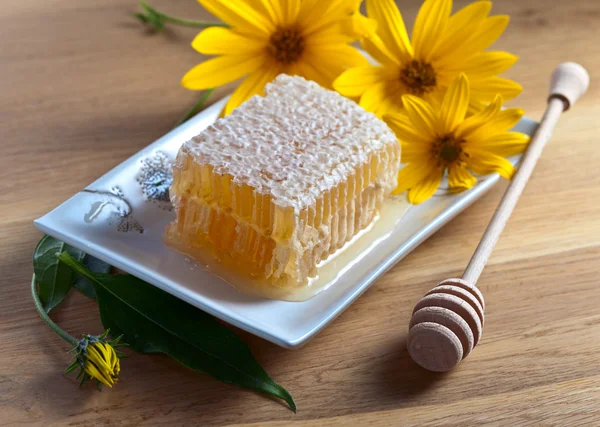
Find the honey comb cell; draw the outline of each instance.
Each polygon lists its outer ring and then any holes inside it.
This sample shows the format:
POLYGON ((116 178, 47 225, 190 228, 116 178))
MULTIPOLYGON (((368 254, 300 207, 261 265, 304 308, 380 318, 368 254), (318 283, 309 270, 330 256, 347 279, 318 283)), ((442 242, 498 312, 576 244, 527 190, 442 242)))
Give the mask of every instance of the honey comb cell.
POLYGON ((265 280, 276 286, 297 287, 307 283, 308 278, 317 274, 318 264, 337 251, 358 232, 372 222, 385 198, 395 188, 400 156, 400 147, 393 134, 382 121, 353 102, 302 78, 280 75, 265 88, 265 97, 255 96, 182 146, 177 156, 170 195, 178 218, 167 227, 165 240, 170 246, 193 257, 210 258, 236 272, 265 280))

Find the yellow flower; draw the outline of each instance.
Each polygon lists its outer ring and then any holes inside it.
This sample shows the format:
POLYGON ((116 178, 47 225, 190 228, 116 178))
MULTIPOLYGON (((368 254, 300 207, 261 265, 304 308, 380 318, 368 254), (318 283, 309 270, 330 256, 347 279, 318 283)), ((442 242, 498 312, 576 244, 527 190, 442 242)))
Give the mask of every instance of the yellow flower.
POLYGON ((393 0, 367 0, 367 15, 378 23, 376 32, 362 39, 363 48, 379 62, 379 66, 362 66, 345 71, 334 83, 334 88, 343 95, 360 100, 362 107, 381 116, 387 112, 396 112, 402 108, 402 94, 412 94, 425 99, 432 103, 440 102, 444 92, 460 72, 465 72, 471 83, 471 102, 476 106, 487 105, 499 92, 505 100, 511 99, 520 93, 522 89, 516 82, 496 76, 512 66, 518 60, 515 55, 499 51, 484 52, 503 32, 509 21, 509 16, 488 16, 492 4, 488 1, 476 1, 451 16, 452 0, 426 0, 418 12, 410 41, 401 15, 393 0))
POLYGON ((84 372, 90 377, 95 379, 101 383, 111 387, 117 382, 120 371, 120 363, 119 358, 114 348, 109 344, 105 342, 95 342, 89 344, 87 348, 87 357, 84 363, 84 372))
POLYGON ((182 79, 182 85, 188 89, 199 90, 216 87, 246 77, 233 93, 225 108, 225 114, 229 114, 232 110, 253 95, 261 93, 265 85, 281 73, 300 75, 325 87, 331 87, 333 80, 346 68, 367 65, 366 60, 358 50, 348 44, 355 39, 353 28, 365 28, 364 22, 359 21, 359 16, 351 16, 357 9, 361 1, 353 0, 198 0, 206 9, 233 28, 213 27, 203 30, 192 42, 192 47, 202 54, 219 56, 204 62, 191 69, 182 79))
POLYGON ((92 379, 96 379, 99 387, 103 384, 111 387, 116 384, 120 371, 120 358, 124 356, 117 348, 127 345, 120 342, 121 336, 113 340, 106 339, 110 331, 106 330, 101 336, 95 336, 84 334, 82 339, 78 341, 68 335, 69 342, 74 342, 75 346, 71 352, 75 353, 71 362, 64 374, 68 374, 79 368, 77 379, 81 379, 80 386, 86 381, 92 379))
POLYGON ((472 187, 476 182, 476 178, 469 171, 482 175, 496 172, 509 180, 513 175, 515 167, 504 157, 524 152, 530 139, 527 135, 517 132, 507 132, 523 117, 523 110, 514 108, 501 109, 503 102, 502 95, 497 95, 491 103, 482 110, 469 117, 466 117, 470 96, 469 82, 465 74, 461 73, 448 89, 443 98, 440 106, 436 108, 426 101, 413 95, 404 95, 402 99, 406 114, 385 114, 384 119, 395 132, 402 145, 402 163, 406 164, 398 173, 398 186, 394 192, 399 193, 409 189, 408 198, 411 203, 418 204, 430 198, 438 188, 446 170, 448 175, 448 183, 451 191, 461 191, 472 187))

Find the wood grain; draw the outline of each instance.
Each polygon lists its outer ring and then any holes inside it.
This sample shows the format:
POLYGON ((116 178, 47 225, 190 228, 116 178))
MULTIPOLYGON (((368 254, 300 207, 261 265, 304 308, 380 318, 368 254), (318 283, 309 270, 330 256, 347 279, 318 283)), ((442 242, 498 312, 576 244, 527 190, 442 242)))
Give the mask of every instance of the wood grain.
MULTIPOLYGON (((270 374, 293 393, 299 409, 297 414, 261 395, 223 384, 188 370, 166 357, 134 355, 124 361, 118 387, 98 393, 93 387, 78 388, 74 379, 60 374, 68 362, 67 346, 48 330, 36 314, 28 289, 32 271, 31 253, 40 236, 31 222, 167 131, 199 96, 180 87, 179 78, 202 58, 188 46, 195 30, 174 28, 161 35, 150 35, 133 20, 134 0, 107 0, 100 2, 5 0, 0 9, 0 130, 2 149, 0 164, 0 403, 0 425, 226 425, 249 423, 260 425, 476 425, 595 425, 600 423, 600 292, 598 270, 600 263, 600 146, 598 140, 600 57, 600 2, 575 0, 548 3, 535 0, 506 0, 495 2, 493 12, 511 14, 511 24, 495 48, 508 50, 522 57, 507 75, 521 82, 526 90, 511 104, 525 108, 529 117, 539 119, 544 108, 549 74, 557 63, 568 60, 579 62, 590 71, 592 83, 588 94, 562 118, 479 282, 486 299, 486 329, 481 341, 467 360, 450 373, 439 375, 417 368, 406 353, 407 326, 415 303, 440 280, 461 274, 506 186, 502 184, 426 242, 381 279, 330 326, 301 350, 289 351, 240 332, 270 374)), ((72 334, 102 332, 96 306, 81 296, 73 294, 53 317, 72 334)), ((155 7, 183 16, 205 18, 209 17, 193 0, 153 0, 155 7)), ((405 20, 413 21, 419 1, 400 1, 405 20)))
POLYGON ((563 62, 554 69, 552 73, 547 107, 519 164, 517 171, 508 184, 507 188, 462 276, 462 279, 454 279, 455 284, 445 284, 454 281, 448 278, 428 293, 415 307, 409 327, 408 350, 411 357, 419 366, 434 372, 445 372, 455 367, 471 350, 467 337, 472 334, 475 346, 481 336, 484 319, 483 304, 477 301, 483 295, 476 288, 477 281, 489 259, 543 151, 562 113, 572 107, 586 91, 589 85, 589 77, 587 72, 581 65, 571 62, 563 62), (452 318, 449 311, 434 311, 448 309, 466 321, 461 323, 452 318), (428 310, 428 315, 424 316, 424 310, 428 310), (476 313, 469 313, 472 308, 476 313))

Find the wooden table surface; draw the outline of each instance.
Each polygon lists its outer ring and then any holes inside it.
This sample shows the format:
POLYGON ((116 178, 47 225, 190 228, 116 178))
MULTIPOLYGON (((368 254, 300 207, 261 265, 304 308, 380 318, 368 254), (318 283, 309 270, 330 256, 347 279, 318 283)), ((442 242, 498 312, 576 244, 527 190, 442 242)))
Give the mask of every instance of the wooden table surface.
MULTIPOLYGON (((155 36, 145 31, 131 16, 136 9, 135 0, 71 1, 4 0, 0 9, 0 133, 1 139, 0 176, 0 426, 24 423, 74 425, 228 425, 247 422, 263 425, 469 425, 487 422, 498 425, 600 425, 600 142, 598 138, 600 58, 600 3, 595 0, 573 0, 552 3, 535 0, 497 0, 493 12, 510 14, 513 21, 496 47, 518 54, 521 58, 508 75, 523 84, 525 91, 513 104, 525 108, 529 117, 539 120, 545 105, 548 77, 557 62, 575 60, 588 68, 593 81, 589 93, 562 118, 480 282, 487 304, 485 332, 481 343, 468 359, 447 375, 433 374, 414 366, 405 349, 408 322, 414 303, 439 280, 461 274, 506 186, 501 184, 403 260, 306 347, 291 352, 240 331, 270 375, 292 392, 298 406, 298 414, 262 395, 228 385, 188 370, 167 357, 134 355, 123 361, 121 378, 116 388, 98 392, 92 385, 79 389, 73 377, 61 375, 68 361, 65 344, 44 325, 34 309, 29 289, 32 271, 31 254, 41 235, 31 222, 166 132, 199 96, 180 87, 180 77, 202 58, 188 46, 195 30, 175 28, 155 36)), ((73 294, 52 317, 73 334, 102 331, 95 303, 73 294)), ((156 7, 185 17, 209 17, 194 0, 152 0, 156 7)), ((406 21, 413 21, 419 1, 400 1, 406 21)))

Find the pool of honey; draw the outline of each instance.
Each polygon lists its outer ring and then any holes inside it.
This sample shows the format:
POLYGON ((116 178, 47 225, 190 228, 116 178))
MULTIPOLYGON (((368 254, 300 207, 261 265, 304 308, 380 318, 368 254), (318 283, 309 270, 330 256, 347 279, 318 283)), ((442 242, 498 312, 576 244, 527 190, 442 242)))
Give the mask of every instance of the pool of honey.
POLYGON ((358 233, 340 249, 317 266, 317 275, 310 278, 306 284, 293 288, 276 286, 266 280, 261 280, 239 274, 223 266, 216 260, 199 251, 190 254, 188 248, 178 247, 172 242, 168 243, 181 252, 191 256, 196 267, 219 277, 240 292, 248 295, 278 300, 297 302, 308 300, 332 286, 353 266, 372 251, 376 249, 379 243, 391 234, 407 211, 410 206, 404 195, 392 197, 385 201, 375 219, 365 228, 358 233))

